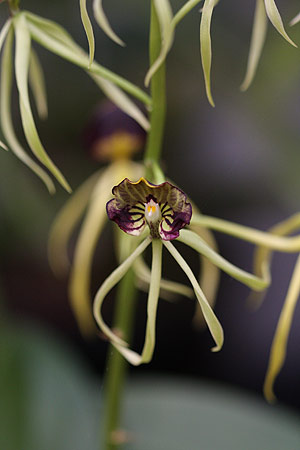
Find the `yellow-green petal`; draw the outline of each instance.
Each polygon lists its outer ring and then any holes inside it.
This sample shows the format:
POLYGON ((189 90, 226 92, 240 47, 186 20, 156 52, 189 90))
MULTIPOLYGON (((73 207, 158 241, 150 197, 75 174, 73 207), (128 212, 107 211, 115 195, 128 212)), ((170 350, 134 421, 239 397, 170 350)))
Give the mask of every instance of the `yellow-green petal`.
POLYGON ((147 317, 145 341, 141 355, 121 344, 112 342, 112 343, 129 362, 134 365, 137 366, 143 363, 147 363, 151 361, 155 345, 156 323, 156 317, 158 301, 159 297, 162 262, 162 241, 158 239, 154 239, 152 242, 152 257, 151 278, 147 304, 147 317))
POLYGON ((180 8, 173 18, 171 13, 168 18, 172 17, 170 22, 166 20, 165 36, 162 42, 160 53, 156 60, 150 68, 147 73, 145 79, 145 85, 148 86, 152 77, 154 74, 165 60, 167 55, 171 48, 174 38, 174 32, 176 27, 180 22, 201 0, 189 0, 180 8))
MULTIPOLYGON (((200 276, 199 283, 211 307, 214 308, 214 304, 215 305, 220 278, 220 269, 208 259, 204 256, 200 254, 200 276)), ((218 249, 217 243, 213 234, 211 231, 203 227, 195 225, 192 225, 188 228, 197 233, 216 253, 218 249)), ((198 328, 202 328, 205 323, 205 320, 203 314, 199 305, 197 305, 193 319, 194 326, 198 328)), ((193 209, 194 213, 197 209, 193 204, 193 209)))
POLYGON ((274 402, 275 398, 273 390, 274 382, 284 363, 286 357, 287 343, 293 317, 294 312, 300 293, 300 254, 297 259, 297 260, 284 303, 280 316, 272 343, 268 367, 264 385, 264 395, 269 402, 274 402))
MULTIPOLYGON (((262 245, 257 246, 254 252, 253 262, 254 273, 259 276, 261 276, 265 279, 271 281, 271 273, 270 269, 272 258, 273 252, 271 248, 268 248, 262 245)), ((271 234, 279 236, 286 236, 300 229, 300 213, 292 215, 292 216, 269 229, 268 232, 271 234)), ((256 308, 260 306, 264 298, 264 295, 257 296, 252 294, 250 298, 252 306, 256 308)))
POLYGON ((91 309, 91 294, 90 290, 91 270, 94 253, 100 235, 107 220, 106 204, 111 197, 111 190, 113 185, 119 182, 127 175, 135 177, 140 175, 140 165, 131 162, 117 161, 108 167, 99 179, 92 192, 89 206, 81 228, 75 249, 74 258, 70 275, 69 288, 69 294, 72 308, 78 323, 80 329, 83 335, 90 336, 94 331, 94 322, 91 309))
POLYGON ((216 346, 212 348, 212 351, 219 351, 222 347, 224 339, 223 329, 220 323, 214 313, 198 283, 192 271, 184 259, 174 246, 170 241, 163 241, 163 243, 185 273, 189 279, 191 283, 198 301, 202 310, 204 316, 207 324, 210 330, 212 336, 216 344, 216 346))
POLYGON ((87 10, 86 4, 86 0, 80 0, 80 9, 81 19, 84 27, 88 42, 89 46, 89 63, 88 67, 90 68, 91 65, 94 59, 95 47, 95 42, 93 30, 92 26, 87 10))
MULTIPOLYGON (((28 12, 25 13, 28 23, 28 25, 32 38, 50 51, 71 62, 85 69, 89 63, 88 55, 78 46, 68 33, 60 26, 54 22, 47 20, 28 12)), ((88 71, 88 75, 92 73, 100 76, 115 84, 128 93, 141 101, 148 106, 151 107, 152 101, 149 95, 133 84, 94 61, 88 71)))
POLYGON ((267 17, 265 9, 264 0, 256 0, 256 7, 254 17, 253 25, 252 34, 249 53, 246 72, 245 77, 241 86, 241 90, 244 91, 248 89, 254 78, 265 41, 267 28, 267 17))
POLYGON ((202 66, 203 70, 205 83, 206 93, 209 102, 213 107, 215 106, 212 95, 211 90, 211 65, 212 59, 211 38, 210 31, 211 27, 211 23, 213 10, 219 0, 205 0, 204 5, 202 11, 202 15, 200 25, 200 45, 202 66))
MULTIPOLYGON (((189 287, 183 284, 168 280, 162 278, 160 284, 160 297, 168 301, 172 300, 179 296, 184 296, 191 299, 195 298, 193 290, 189 287)), ((151 271, 150 269, 142 257, 139 257, 134 264, 133 268, 137 281, 137 286, 141 289, 147 292, 151 281, 151 271)), ((123 236, 127 236, 124 232, 123 236)))
POLYGON ((184 229, 181 233, 177 240, 189 246, 207 258, 225 272, 237 280, 250 287, 255 290, 261 290, 265 289, 268 285, 268 280, 258 277, 239 268, 228 261, 208 246, 205 241, 200 238, 197 234, 192 231, 184 229))
POLYGON ((32 113, 30 103, 28 91, 28 75, 31 43, 30 34, 27 26, 25 14, 18 14, 13 20, 15 29, 16 43, 15 66, 15 71, 18 90, 21 116, 25 137, 31 149, 36 156, 50 171, 65 189, 69 192, 71 192, 71 188, 60 171, 51 160, 47 154, 41 142, 37 132, 32 113))
POLYGON ((31 49, 30 57, 29 74, 29 82, 35 101, 38 113, 41 119, 46 119, 48 115, 47 97, 46 90, 45 81, 42 67, 35 51, 31 49))
POLYGON ((265 232, 249 227, 241 225, 228 221, 213 217, 207 216, 200 214, 193 214, 191 224, 197 224, 232 236, 252 243, 276 250, 291 253, 300 252, 300 236, 286 237, 277 236, 271 233, 265 232))
POLYGON ((174 16, 172 20, 172 26, 175 28, 186 15, 198 4, 203 0, 188 0, 177 12, 174 16))
POLYGON ((118 44, 122 46, 125 46, 125 44, 117 35, 113 30, 104 12, 102 4, 102 0, 93 0, 93 10, 95 19, 100 27, 109 38, 118 44))
POLYGON ((11 26, 12 20, 10 17, 5 23, 2 28, 0 34, 0 52, 1 50, 3 45, 6 37, 8 33, 11 26))
POLYGON ((68 243, 72 233, 83 214, 90 198, 91 193, 96 183, 100 176, 100 170, 90 177, 72 194, 56 217, 52 225, 49 236, 48 247, 48 257, 51 268, 57 277, 62 276, 66 274, 70 267, 70 263, 67 249, 68 243))
POLYGON ((146 249, 151 242, 149 235, 134 251, 126 260, 115 269, 103 283, 96 294, 94 301, 93 308, 94 316, 98 325, 103 332, 111 341, 112 345, 118 345, 122 348, 126 348, 128 344, 114 333, 112 331, 106 324, 102 316, 101 310, 103 302, 106 296, 110 291, 123 277, 130 268, 134 262, 137 257, 146 249))
POLYGON ((264 0, 265 2, 266 12, 271 22, 276 29, 284 38, 288 42, 295 47, 297 47, 297 46, 291 39, 286 32, 281 17, 274 0, 264 0))
POLYGON ((171 6, 168 0, 153 0, 160 27, 161 39, 161 49, 159 54, 157 58, 148 71, 145 78, 145 85, 148 86, 153 75, 159 68, 164 61, 169 50, 171 48, 174 37, 174 25, 172 24, 172 20, 173 16, 171 6))
POLYGON ((10 29, 5 45, 2 58, 1 71, 0 102, 0 117, 2 132, 12 152, 40 178, 45 184, 51 194, 55 193, 55 187, 51 179, 48 175, 36 162, 32 160, 22 147, 17 138, 14 131, 11 114, 11 99, 12 77, 12 56, 13 30, 10 29))
POLYGON ((114 103, 123 111, 128 115, 134 119, 138 123, 148 132, 150 128, 150 123, 137 105, 117 86, 111 82, 98 75, 90 74, 92 78, 101 89, 108 98, 114 103))

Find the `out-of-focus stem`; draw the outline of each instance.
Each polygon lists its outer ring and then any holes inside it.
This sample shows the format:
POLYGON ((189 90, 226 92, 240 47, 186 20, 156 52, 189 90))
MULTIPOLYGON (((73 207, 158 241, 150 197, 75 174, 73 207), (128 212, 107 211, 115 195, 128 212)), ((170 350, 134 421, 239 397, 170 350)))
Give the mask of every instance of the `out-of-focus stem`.
MULTIPOLYGON (((105 450, 117 450, 124 437, 124 433, 120 428, 121 406, 123 397, 124 385, 128 368, 128 364, 121 354, 111 345, 109 346, 105 375, 104 388, 105 395, 104 402, 104 428, 105 450)), ((132 325, 134 317, 134 308, 136 297, 136 289, 134 283, 134 275, 131 269, 124 277, 120 283, 117 293, 116 302, 117 300, 114 324, 115 330, 121 333, 122 338, 128 342, 131 338, 132 332, 132 325)))

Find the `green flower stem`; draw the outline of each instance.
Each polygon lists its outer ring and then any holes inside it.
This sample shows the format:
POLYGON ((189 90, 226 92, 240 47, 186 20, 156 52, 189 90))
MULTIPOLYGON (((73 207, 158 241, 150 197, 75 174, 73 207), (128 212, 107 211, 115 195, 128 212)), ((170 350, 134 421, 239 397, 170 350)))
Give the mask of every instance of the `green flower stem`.
MULTIPOLYGON (((105 394, 104 405, 104 428, 105 450, 115 450, 118 448, 117 435, 119 428, 121 412, 121 406, 126 375, 128 371, 128 363, 120 353, 110 344, 106 366, 106 377, 104 381, 104 390, 105 394)), ((119 285, 117 295, 117 303, 115 315, 114 327, 122 332, 122 338, 130 343, 132 332, 132 324, 134 316, 133 312, 136 298, 136 289, 134 283, 134 274, 131 268, 123 278, 119 285)))
MULTIPOLYGON (((152 165, 159 163, 162 147, 166 110, 166 94, 165 71, 165 66, 164 62, 151 79, 152 108, 150 116, 150 123, 151 127, 149 132, 148 137, 144 160, 147 169, 146 174, 146 178, 152 180, 153 176, 152 165)), ((161 36, 159 22, 155 9, 153 0, 152 0, 151 5, 150 45, 150 66, 154 63, 160 53, 161 43, 161 36)))
MULTIPOLYGON (((105 413, 104 424, 104 428, 105 450, 116 450, 119 444, 113 439, 119 428, 122 396, 126 374, 128 369, 128 365, 124 358, 111 345, 110 347, 107 365, 105 384, 105 396, 104 409, 105 413)), ((151 127, 148 137, 144 161, 147 168, 147 172, 146 177, 152 179, 153 175, 152 165, 156 166, 159 161, 162 145, 165 120, 166 106, 165 71, 165 65, 163 64, 153 77, 151 83, 152 108, 150 118, 151 127)), ((136 295, 133 271, 129 270, 120 283, 117 298, 117 306, 115 322, 115 327, 122 331, 122 337, 128 342, 131 336, 133 313, 136 295)), ((152 0, 151 9, 150 42, 150 64, 151 66, 159 54, 161 45, 161 38, 159 24, 152 0)))

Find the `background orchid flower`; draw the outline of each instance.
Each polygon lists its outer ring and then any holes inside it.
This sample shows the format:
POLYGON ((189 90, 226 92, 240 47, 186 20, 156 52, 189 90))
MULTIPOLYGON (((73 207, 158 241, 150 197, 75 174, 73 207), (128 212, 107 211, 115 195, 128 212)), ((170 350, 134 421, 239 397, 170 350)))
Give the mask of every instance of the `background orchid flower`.
POLYGON ((285 40, 293 46, 298 47, 287 34, 284 27, 283 22, 274 0, 256 0, 256 5, 254 17, 252 34, 248 59, 247 67, 245 76, 241 86, 241 90, 247 90, 254 78, 265 41, 266 37, 268 19, 285 40))
POLYGON ((1 127, 3 135, 9 147, 19 159, 34 171, 44 182, 51 193, 55 191, 54 185, 47 172, 34 161, 26 152, 15 134, 11 112, 11 100, 13 53, 13 39, 15 35, 15 74, 19 97, 20 111, 23 129, 27 143, 34 155, 52 174, 67 191, 71 191, 70 186, 60 171, 49 157, 40 139, 35 122, 29 95, 29 84, 34 96, 39 116, 44 119, 47 115, 47 102, 44 76, 37 56, 32 47, 32 40, 36 41, 50 51, 85 69, 96 83, 108 97, 129 115, 133 117, 144 129, 149 129, 149 123, 143 112, 135 104, 125 92, 126 91, 149 106, 151 105, 151 100, 146 94, 129 82, 95 62, 90 65, 88 57, 82 49, 76 44, 65 30, 54 22, 42 18, 29 12, 12 9, 12 18, 6 21, 0 33, 0 51, 4 44, 1 68, 0 105, 1 109, 1 127))
POLYGON ((143 174, 144 170, 142 165, 130 160, 134 153, 141 149, 145 140, 145 134, 142 128, 131 118, 127 116, 112 104, 104 103, 96 110, 85 131, 85 143, 93 157, 98 161, 111 162, 106 168, 99 170, 85 181, 74 193, 61 210, 54 222, 50 233, 48 251, 50 265, 57 276, 65 275, 70 269, 69 294, 72 308, 83 336, 90 336, 94 334, 95 328, 91 305, 92 298, 90 289, 92 261, 99 238, 107 220, 105 205, 111 196, 111 185, 117 183, 124 178, 124 175, 129 173, 132 178, 140 178, 143 174), (73 260, 71 264, 68 255, 68 244, 75 228, 84 215, 84 219, 81 226, 75 249, 73 260))
MULTIPOLYGON (((137 239, 139 243, 132 252, 110 275, 103 283, 96 294, 94 302, 94 315, 98 325, 111 342, 130 363, 137 365, 151 361, 155 345, 155 330, 156 314, 160 288, 162 265, 162 253, 163 245, 169 251, 189 279, 215 343, 214 352, 221 349, 223 342, 223 330, 197 280, 189 266, 171 241, 182 242, 195 250, 221 269, 240 281, 256 290, 266 289, 268 282, 233 265, 217 253, 194 231, 187 229, 191 221, 192 213, 192 207, 184 193, 168 181, 155 186, 143 178, 136 182, 132 182, 126 177, 121 183, 113 188, 114 198, 107 203, 107 213, 109 218, 117 223, 120 229, 137 239), (148 298, 146 334, 144 346, 141 355, 128 348, 128 344, 118 336, 108 327, 103 319, 101 310, 104 299, 108 293, 122 278, 138 259, 150 244, 152 244, 152 262, 148 298)), ((197 220, 193 222, 197 225, 197 220)))

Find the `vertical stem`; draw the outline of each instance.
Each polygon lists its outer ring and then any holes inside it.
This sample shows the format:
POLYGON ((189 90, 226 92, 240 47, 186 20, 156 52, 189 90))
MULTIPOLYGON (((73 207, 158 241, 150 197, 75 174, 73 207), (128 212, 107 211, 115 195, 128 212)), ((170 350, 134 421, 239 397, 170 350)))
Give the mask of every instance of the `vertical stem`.
MULTIPOLYGON (((121 354, 110 344, 108 352, 104 385, 105 398, 104 401, 104 428, 105 450, 116 450, 118 447, 118 435, 121 412, 121 406, 123 395, 124 383, 128 369, 128 364, 121 354)), ((132 332, 132 325, 134 314, 133 314, 136 297, 136 290, 134 284, 134 275, 131 269, 124 277, 120 283, 117 293, 117 302, 115 316, 114 327, 122 333, 122 338, 128 342, 131 338, 132 332)))
MULTIPOLYGON (((151 127, 148 136, 144 160, 147 169, 146 178, 150 179, 153 177, 152 166, 158 164, 162 148, 164 128, 165 124, 166 106, 166 93, 165 70, 165 66, 164 62, 151 79, 151 93, 153 106, 150 117, 150 123, 151 127)), ((150 66, 154 63, 159 54, 161 46, 161 36, 159 23, 153 0, 151 2, 150 44, 149 48, 150 54, 150 66)))
MULTIPOLYGON (((105 382, 104 423, 104 428, 105 450, 117 450, 118 446, 118 437, 122 438, 118 434, 121 412, 121 403, 124 386, 124 382, 128 368, 127 363, 121 355, 110 345, 105 382)), ((158 164, 162 148, 166 109, 166 98, 165 65, 163 64, 153 76, 151 82, 151 92, 153 108, 150 117, 151 129, 148 135, 144 161, 147 169, 146 177, 149 179, 157 178, 156 172, 160 172, 158 164)), ((134 273, 130 270, 125 276, 119 286, 117 297, 117 306, 115 323, 115 327, 122 332, 122 337, 128 342, 131 336, 133 316, 136 294, 134 283, 134 273)), ((151 5, 150 40, 150 65, 154 62, 159 54, 161 46, 161 36, 159 23, 154 4, 152 0, 151 5)))

